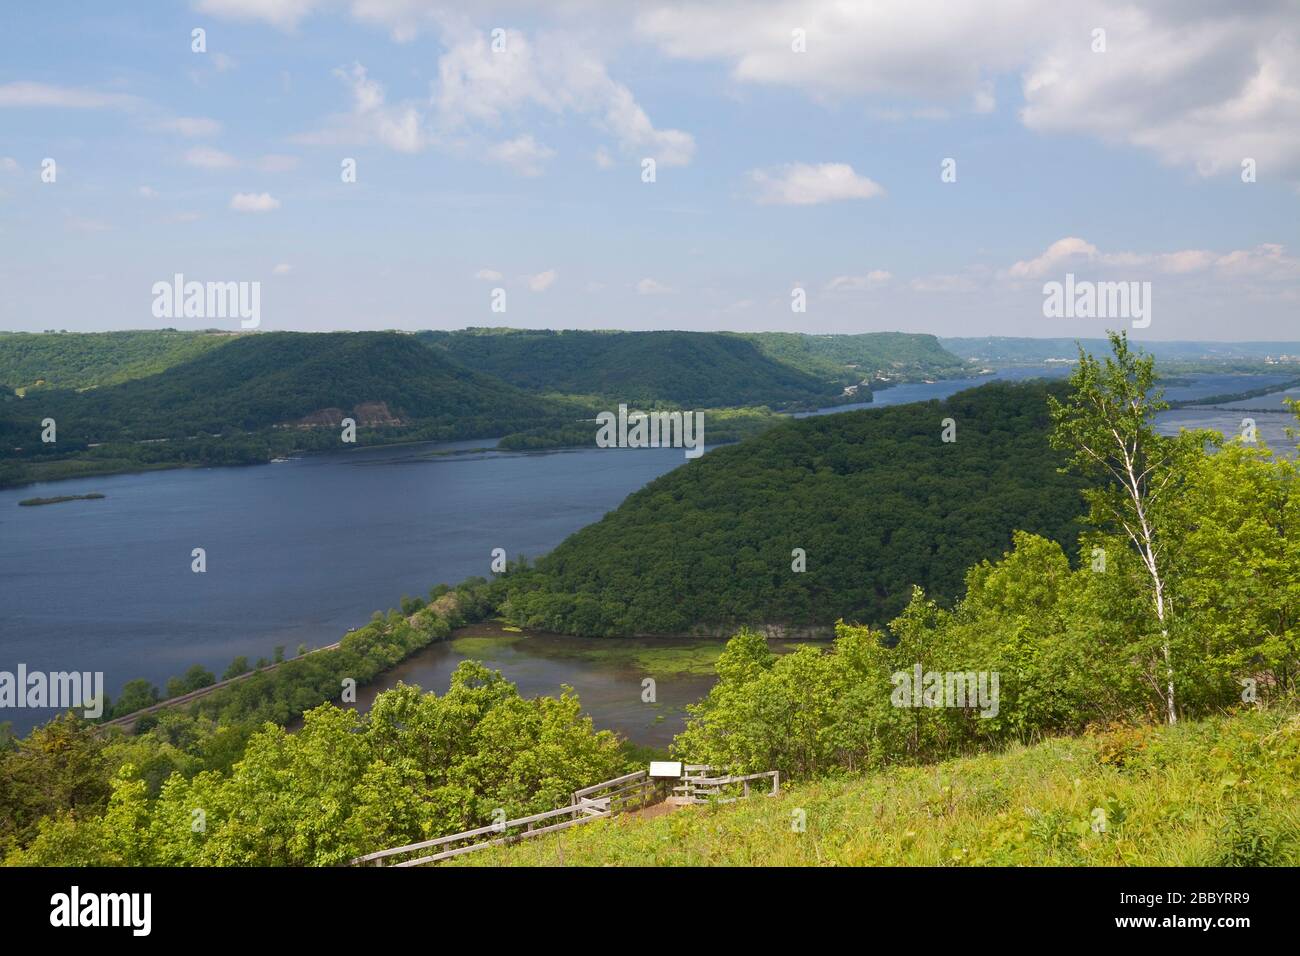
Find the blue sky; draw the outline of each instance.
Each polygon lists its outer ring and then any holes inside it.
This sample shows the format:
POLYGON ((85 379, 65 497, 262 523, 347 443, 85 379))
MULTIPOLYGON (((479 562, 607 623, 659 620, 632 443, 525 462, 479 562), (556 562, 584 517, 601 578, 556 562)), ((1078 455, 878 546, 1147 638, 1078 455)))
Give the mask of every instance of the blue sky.
POLYGON ((1300 7, 1264 1, 1249 19, 1200 4, 1083 2, 1066 15, 1054 4, 1004 0, 978 4, 785 2, 474 4, 475 16, 424 0, 206 0, 195 3, 9 4, 0 15, 0 328, 90 330, 224 324, 153 317, 151 285, 178 272, 193 280, 261 282, 263 329, 453 328, 476 325, 588 328, 782 329, 817 332, 922 331, 946 335, 1097 335, 1116 321, 1043 318, 1043 283, 1065 277, 1152 282, 1153 320, 1135 339, 1300 339, 1300 7), (793 288, 807 290, 807 312, 790 311, 793 288), (1255 159, 1258 181, 1242 183, 1241 159, 1255 159), (940 163, 955 158, 957 182, 940 182, 940 163), (356 159, 357 183, 340 181, 343 159, 356 159), (507 290, 505 314, 489 310, 494 288, 507 290), (191 51, 193 28, 206 30, 206 53, 191 51), (644 158, 657 160, 655 182, 641 181, 644 158), (44 159, 55 160, 56 181, 42 182, 44 159), (791 50, 795 30, 804 30, 805 52, 791 50))

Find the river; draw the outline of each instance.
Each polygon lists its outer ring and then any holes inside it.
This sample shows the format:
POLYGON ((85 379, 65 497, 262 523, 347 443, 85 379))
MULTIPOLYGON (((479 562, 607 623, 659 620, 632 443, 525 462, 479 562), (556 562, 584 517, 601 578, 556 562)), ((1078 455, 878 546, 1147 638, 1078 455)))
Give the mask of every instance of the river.
MULTIPOLYGON (((540 453, 490 451, 491 440, 350 450, 255 467, 186 469, 71 480, 0 491, 0 669, 103 671, 110 696, 131 678, 143 677, 159 685, 198 662, 219 675, 235 656, 272 657, 275 647, 324 646, 406 595, 424 595, 432 585, 488 574, 492 548, 535 557, 614 508, 630 493, 684 462, 681 449, 585 449, 540 453), (18 508, 23 498, 101 492, 105 499, 18 508), (206 572, 191 571, 194 548, 205 549, 206 572)), ((680 707, 708 689, 708 673, 672 671, 645 666, 647 657, 613 657, 607 645, 501 639, 491 645, 491 661, 529 693, 554 693, 565 680, 575 686, 599 725, 621 730, 639 742, 659 743, 680 725, 680 707), (641 681, 648 675, 660 680, 660 710, 648 710, 640 703, 641 681)), ((1284 446, 1288 412, 1182 409, 1163 414, 1160 428, 1215 427, 1235 433, 1248 413, 1273 447, 1284 446)), ((827 414, 939 398, 990 380, 1066 374, 1068 367, 1008 370, 974 379, 903 385, 879 391, 873 404, 825 409, 827 414)), ((385 683, 404 678, 441 692, 451 669, 464 655, 448 644, 425 652, 391 672, 385 683)), ((1170 398, 1192 398, 1278 384, 1289 377, 1210 376, 1168 390, 1170 398)), ((1 715, 20 732, 51 716, 53 711, 9 709, 1 715)), ((1250 408, 1281 407, 1269 396, 1246 403, 1250 408)), ((691 655, 716 652, 698 642, 691 655)))

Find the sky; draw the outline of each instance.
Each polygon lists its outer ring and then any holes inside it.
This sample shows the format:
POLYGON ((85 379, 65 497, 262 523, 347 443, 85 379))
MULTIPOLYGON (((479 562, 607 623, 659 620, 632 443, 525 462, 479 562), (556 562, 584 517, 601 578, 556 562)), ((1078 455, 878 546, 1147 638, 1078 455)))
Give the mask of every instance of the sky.
POLYGON ((476 326, 849 332, 896 330, 944 335, 1093 336, 1132 324, 1127 317, 1046 317, 1045 284, 1066 281, 1149 283, 1149 323, 1131 327, 1135 340, 1300 340, 1300 0, 1232 4, 1190 0, 1136 2, 741 0, 678 3, 569 0, 451 4, 418 0, 154 0, 113 3, 9 2, 0 11, 0 330, 240 327, 238 318, 157 316, 155 283, 173 281, 259 283, 261 330, 410 329, 476 326))

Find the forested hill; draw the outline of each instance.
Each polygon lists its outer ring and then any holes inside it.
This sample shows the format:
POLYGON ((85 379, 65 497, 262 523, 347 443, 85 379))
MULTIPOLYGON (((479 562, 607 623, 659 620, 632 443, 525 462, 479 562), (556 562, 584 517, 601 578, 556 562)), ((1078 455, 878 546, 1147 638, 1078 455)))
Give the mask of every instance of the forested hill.
POLYGON ((853 384, 864 380, 880 382, 920 378, 952 377, 971 373, 966 362, 946 349, 934 335, 893 332, 826 335, 780 332, 738 333, 757 345, 765 355, 819 377, 844 384, 853 384))
POLYGON ((0 385, 13 389, 51 388, 82 389, 114 384, 155 374, 230 341, 231 335, 208 332, 166 330, 152 331, 138 330, 97 333, 0 333, 0 385))
POLYGON ((905 607, 913 583, 940 599, 957 596, 969 566, 1007 551, 1015 529, 1044 535, 1074 547, 1083 505, 1076 480, 1057 471, 1063 459, 1048 446, 1047 393, 1058 385, 992 383, 946 400, 806 418, 785 423, 739 444, 718 449, 652 482, 599 522, 578 531, 528 571, 516 572, 507 611, 516 624, 578 634, 679 633, 700 626, 746 623, 829 624, 839 619, 884 623, 905 607), (949 417, 956 421, 956 442, 943 443, 941 421, 949 417), (806 551, 806 572, 792 572, 792 550, 806 551))
POLYGON ((586 395, 636 405, 671 404, 686 407, 729 407, 753 405, 814 407, 834 403, 842 394, 842 385, 767 356, 745 338, 719 333, 670 331, 630 332, 475 329, 450 332, 419 332, 421 340, 471 368, 496 376, 515 386, 535 392, 586 395))
POLYGON ((42 390, 27 398, 4 403, 4 418, 28 425, 46 416, 57 419, 60 443, 158 439, 257 431, 312 418, 313 424, 331 424, 344 414, 386 425, 438 422, 467 435, 489 435, 574 414, 574 407, 532 396, 461 365, 415 341, 413 336, 387 332, 349 333, 266 333, 242 336, 151 376, 82 392, 42 390))

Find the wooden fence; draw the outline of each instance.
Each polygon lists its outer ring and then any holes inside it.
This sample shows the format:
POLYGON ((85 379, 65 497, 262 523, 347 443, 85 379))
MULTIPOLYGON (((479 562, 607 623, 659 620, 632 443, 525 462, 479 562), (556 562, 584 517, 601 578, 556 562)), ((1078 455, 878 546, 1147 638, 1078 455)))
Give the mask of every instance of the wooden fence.
POLYGON ((706 775, 714 769, 706 765, 687 765, 684 769, 685 775, 680 783, 673 788, 673 801, 682 804, 728 803, 751 796, 751 782, 759 780, 770 780, 770 791, 764 795, 775 796, 779 794, 779 771, 775 770, 741 775, 727 775, 712 777, 706 775))
POLYGON ((477 828, 459 833, 368 854, 350 861, 354 865, 367 865, 409 867, 433 863, 493 846, 504 845, 569 828, 643 806, 653 801, 658 788, 645 769, 575 791, 569 806, 477 828), (386 864, 388 858, 409 857, 396 863, 386 864), (417 856, 409 855, 428 850, 435 851, 417 856))
MULTIPOLYGON (((433 839, 371 853, 352 860, 351 865, 411 867, 429 864, 495 846, 506 845, 590 822, 651 804, 661 795, 661 782, 649 777, 646 769, 574 791, 568 806, 433 839)), ((770 797, 779 794, 779 771, 771 771, 742 775, 707 776, 714 769, 706 765, 686 764, 681 782, 673 788, 672 802, 681 804, 726 803, 751 796, 751 781, 771 779, 770 797)))

